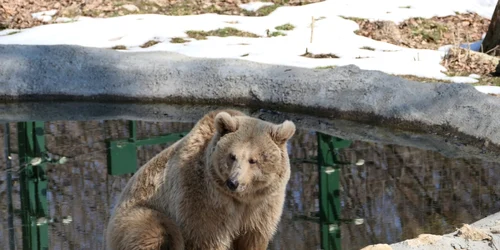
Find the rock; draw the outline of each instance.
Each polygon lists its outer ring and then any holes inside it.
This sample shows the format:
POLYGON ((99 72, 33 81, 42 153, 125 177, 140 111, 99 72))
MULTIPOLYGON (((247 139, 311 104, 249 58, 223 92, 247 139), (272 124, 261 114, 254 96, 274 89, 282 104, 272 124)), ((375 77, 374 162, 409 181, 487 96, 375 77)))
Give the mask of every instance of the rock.
POLYGON ((457 236, 461 237, 467 240, 479 241, 486 240, 492 240, 492 236, 480 229, 469 225, 468 224, 464 224, 457 232, 457 236))
POLYGON ((494 234, 500 234, 500 226, 495 226, 490 228, 490 232, 494 234))
POLYGON ((418 236, 418 238, 408 240, 404 241, 408 244, 408 246, 414 247, 424 245, 431 245, 442 239, 442 236, 438 235, 426 234, 422 234, 418 236))
POLYGON ((61 6, 62 5, 58 2, 56 2, 53 6, 54 9, 59 9, 61 6))
POLYGON ((123 5, 120 7, 130 12, 135 12, 139 11, 139 8, 136 6, 132 4, 127 4, 123 5))
POLYGON ((377 244, 373 245, 370 245, 363 248, 360 250, 392 250, 392 247, 390 245, 386 244, 377 244))

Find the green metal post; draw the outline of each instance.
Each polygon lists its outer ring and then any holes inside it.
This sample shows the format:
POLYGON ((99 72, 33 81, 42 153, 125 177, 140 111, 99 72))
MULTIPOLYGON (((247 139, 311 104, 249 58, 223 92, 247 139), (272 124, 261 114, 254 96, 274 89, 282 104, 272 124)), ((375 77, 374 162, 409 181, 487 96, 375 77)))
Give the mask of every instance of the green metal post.
POLYGON ((23 228, 23 249, 28 250, 48 250, 48 232, 47 217, 48 213, 47 206, 47 186, 46 165, 43 161, 45 151, 44 126, 43 122, 21 122, 17 124, 18 126, 18 141, 20 166, 23 168, 20 172, 21 202, 22 220, 23 228))
POLYGON ((175 142, 185 136, 189 132, 175 133, 153 137, 151 138, 137 139, 137 130, 136 121, 129 121, 129 138, 122 140, 107 140, 107 147, 109 148, 107 156, 107 167, 109 175, 119 175, 135 173, 137 169, 137 147, 148 145, 152 145, 175 142))
POLYGON ((335 168, 333 152, 331 149, 329 144, 331 137, 325 134, 317 133, 318 149, 319 192, 320 220, 321 249, 325 250, 329 250, 333 249, 340 250, 341 245, 340 242, 340 213, 339 182, 339 169, 335 168))
POLYGON ((137 138, 137 134, 136 121, 131 120, 130 122, 129 120, 129 141, 134 142, 135 142, 137 138))
POLYGON ((340 165, 344 164, 337 159, 337 149, 347 147, 351 144, 351 141, 345 140, 327 135, 328 134, 317 133, 318 151, 319 190, 319 204, 320 208, 319 215, 321 242, 321 249, 326 250, 341 250, 341 237, 340 224, 342 221, 341 217, 340 194, 340 165))

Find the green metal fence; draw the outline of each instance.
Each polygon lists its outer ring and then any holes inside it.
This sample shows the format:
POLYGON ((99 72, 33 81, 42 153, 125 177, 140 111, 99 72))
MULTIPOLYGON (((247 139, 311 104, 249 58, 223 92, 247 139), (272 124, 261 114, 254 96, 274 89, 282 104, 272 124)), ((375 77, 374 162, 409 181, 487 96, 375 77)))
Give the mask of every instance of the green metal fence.
MULTIPOLYGON (((20 171, 21 201, 23 250, 43 250, 48 249, 49 242, 48 231, 48 225, 49 221, 47 209, 47 186, 46 163, 53 163, 64 164, 64 157, 58 160, 50 159, 45 149, 44 128, 44 122, 21 122, 17 124, 18 132, 19 161, 20 165, 24 170, 20 171)), ((341 250, 341 234, 340 227, 341 223, 350 223, 354 220, 345 220, 341 218, 340 189, 340 173, 342 165, 352 164, 339 161, 338 154, 339 149, 350 147, 351 141, 316 132, 318 146, 317 151, 317 158, 311 159, 290 159, 294 162, 298 162, 316 164, 319 176, 319 211, 310 216, 305 216, 301 219, 313 220, 319 223, 321 238, 321 250, 341 250)), ((129 121, 129 138, 124 139, 107 141, 107 166, 109 175, 118 175, 133 173, 137 170, 137 147, 145 145, 153 145, 174 142, 185 136, 188 132, 180 133, 175 133, 144 139, 137 139, 136 121, 129 121)), ((13 249, 13 242, 9 243, 13 249)), ((8 155, 8 146, 5 153, 8 155)), ((13 241, 13 236, 8 238, 13 241)))

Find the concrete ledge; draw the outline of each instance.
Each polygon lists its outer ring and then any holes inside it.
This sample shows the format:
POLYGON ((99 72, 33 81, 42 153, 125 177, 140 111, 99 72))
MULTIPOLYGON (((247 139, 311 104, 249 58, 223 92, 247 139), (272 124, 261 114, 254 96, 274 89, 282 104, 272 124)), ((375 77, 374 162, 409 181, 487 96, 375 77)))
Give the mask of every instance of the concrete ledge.
MULTIPOLYGON (((500 146, 500 99, 483 94, 466 84, 431 84, 408 81, 376 71, 364 71, 354 66, 340 67, 328 70, 298 68, 263 64, 231 59, 209 59, 191 58, 177 54, 164 52, 136 53, 127 53, 104 49, 88 48, 76 46, 40 46, 0 45, 0 101, 5 102, 0 119, 7 120, 13 115, 34 114, 32 109, 47 109, 39 105, 25 106, 16 103, 23 101, 69 100, 114 102, 121 101, 133 101, 137 103, 152 102, 166 104, 187 103, 192 104, 227 105, 285 111, 300 115, 306 114, 318 119, 343 119, 374 125, 439 135, 445 140, 462 139, 458 144, 473 145, 479 152, 500 146), (17 113, 6 110, 17 105, 17 113)), ((122 106, 121 115, 127 115, 126 106, 122 106)), ((333 129, 322 124, 324 130, 333 129)))
POLYGON ((212 105, 186 105, 164 104, 116 103, 81 102, 23 102, 19 103, 8 103, 0 104, 0 122, 11 122, 32 120, 45 121, 68 120, 114 120, 118 119, 152 121, 179 122, 195 122, 209 111, 224 108, 236 108, 254 117, 273 122, 281 122, 286 119, 294 121, 299 129, 321 132, 346 139, 366 141, 384 144, 392 144, 413 147, 438 152, 449 158, 477 158, 484 161, 495 162, 500 162, 500 150, 492 144, 486 146, 477 144, 477 140, 471 140, 464 136, 445 136, 433 133, 419 133, 376 126, 345 120, 319 117, 297 113, 287 112, 280 112, 256 108, 212 105))

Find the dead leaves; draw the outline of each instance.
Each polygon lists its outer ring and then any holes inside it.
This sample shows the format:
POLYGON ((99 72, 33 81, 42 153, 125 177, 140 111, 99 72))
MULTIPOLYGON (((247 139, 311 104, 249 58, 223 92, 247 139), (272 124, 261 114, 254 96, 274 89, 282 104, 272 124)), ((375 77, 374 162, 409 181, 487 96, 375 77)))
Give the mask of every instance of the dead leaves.
POLYGON ((476 52, 461 48, 456 47, 452 47, 447 54, 443 60, 443 64, 451 73, 460 75, 460 72, 469 74, 488 75, 493 72, 495 72, 495 69, 499 62, 499 58, 495 57, 482 53, 476 52))
POLYGON ((499 58, 476 52, 464 49, 458 47, 459 44, 471 43, 482 39, 482 35, 487 32, 490 20, 482 17, 474 13, 463 13, 457 15, 441 17, 434 17, 429 19, 419 18, 411 18, 404 21, 397 25, 393 22, 381 21, 369 22, 371 21, 360 19, 351 19, 358 23, 360 27, 356 34, 376 40, 382 41, 404 47, 420 49, 437 49, 442 46, 447 45, 454 45, 441 63, 448 69, 448 74, 455 75, 464 75, 477 74, 483 76, 489 76, 495 69, 499 62, 499 58))
POLYGON ((397 25, 395 23, 386 21, 371 21, 360 19, 352 19, 358 23, 360 27, 356 34, 376 40, 386 42, 400 46, 421 49, 436 49, 443 45, 473 42, 481 39, 483 34, 487 31, 490 21, 474 13, 467 13, 450 16, 440 17, 434 17, 429 19, 419 18, 411 18, 404 21, 397 25))
MULTIPOLYGON (((239 1, 231 0, 144 0, 137 1, 133 0, 28 0, 22 1, 4 0, 0 0, 0 28, 11 28, 16 29, 23 28, 27 28, 42 24, 39 20, 33 19, 31 15, 33 13, 54 9, 60 12, 53 17, 74 17, 79 15, 97 17, 108 17, 128 14, 129 12, 120 7, 126 4, 133 4, 139 9, 139 13, 178 15, 213 13, 232 15, 251 15, 237 6, 241 3, 247 3, 251 0, 243 0, 239 1)), ((281 0, 271 0, 278 6, 284 5, 289 6, 294 6, 323 1, 324 0, 291 0, 285 2, 281 0)))

